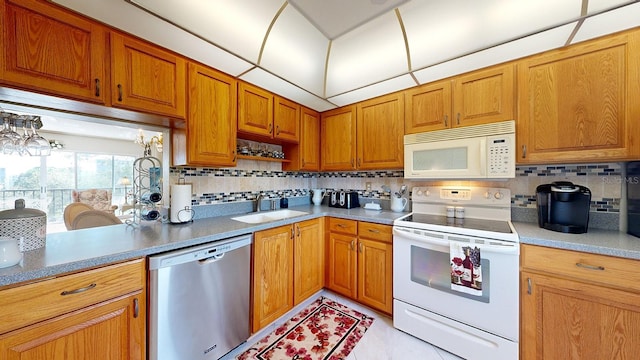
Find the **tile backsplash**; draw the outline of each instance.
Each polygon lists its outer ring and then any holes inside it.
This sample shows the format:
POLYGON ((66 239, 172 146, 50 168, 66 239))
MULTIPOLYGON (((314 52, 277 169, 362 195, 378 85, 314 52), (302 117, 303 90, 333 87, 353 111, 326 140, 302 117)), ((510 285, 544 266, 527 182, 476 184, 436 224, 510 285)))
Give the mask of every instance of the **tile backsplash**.
POLYGON ((410 190, 413 186, 444 185, 471 186, 475 185, 510 188, 511 192, 512 209, 522 211, 533 211, 535 216, 536 200, 535 190, 538 185, 559 181, 568 181, 588 187, 592 193, 591 213, 615 214, 615 218, 609 217, 607 222, 617 221, 622 193, 622 163, 516 166, 516 178, 505 181, 427 181, 405 180, 402 170, 372 171, 325 172, 296 172, 282 171, 281 163, 250 160, 240 160, 235 168, 174 167, 170 169, 171 183, 176 183, 179 177, 184 177, 186 182, 193 185, 193 205, 205 205, 252 200, 261 192, 272 198, 310 196, 309 190, 315 188, 358 191, 362 197, 377 199, 389 199, 390 193, 383 190, 383 186, 390 187, 392 192, 398 190, 402 184, 406 184, 410 190), (370 182, 370 191, 366 188, 370 182))

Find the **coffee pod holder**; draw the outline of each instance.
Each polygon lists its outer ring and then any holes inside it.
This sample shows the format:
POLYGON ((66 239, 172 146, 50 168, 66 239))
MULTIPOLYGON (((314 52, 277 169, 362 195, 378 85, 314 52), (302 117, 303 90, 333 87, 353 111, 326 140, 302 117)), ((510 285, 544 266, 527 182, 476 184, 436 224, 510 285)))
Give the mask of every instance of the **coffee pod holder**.
POLYGON ((133 219, 126 222, 129 224, 138 225, 143 221, 157 221, 161 219, 160 213, 157 208, 156 204, 162 200, 162 171, 161 162, 157 157, 147 156, 135 160, 133 166, 133 219))

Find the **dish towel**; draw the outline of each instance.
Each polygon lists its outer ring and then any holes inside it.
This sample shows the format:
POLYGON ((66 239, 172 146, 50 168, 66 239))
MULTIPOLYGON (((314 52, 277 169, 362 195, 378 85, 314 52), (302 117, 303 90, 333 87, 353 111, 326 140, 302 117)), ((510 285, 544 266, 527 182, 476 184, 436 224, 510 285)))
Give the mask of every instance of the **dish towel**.
POLYGON ((451 283, 451 289, 457 291, 477 296, 482 296, 482 272, 480 260, 480 249, 477 247, 471 247, 470 244, 466 244, 451 242, 450 245, 451 283))

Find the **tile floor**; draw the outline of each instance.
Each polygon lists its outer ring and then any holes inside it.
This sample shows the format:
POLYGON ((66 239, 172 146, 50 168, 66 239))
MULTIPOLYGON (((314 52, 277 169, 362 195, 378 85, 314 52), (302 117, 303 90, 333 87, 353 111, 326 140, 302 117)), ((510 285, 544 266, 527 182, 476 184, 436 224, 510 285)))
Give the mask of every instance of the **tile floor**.
POLYGON ((253 336, 246 342, 225 356, 221 360, 232 360, 250 346, 256 342, 322 295, 375 318, 374 322, 350 354, 345 360, 401 360, 409 359, 432 360, 461 360, 461 358, 429 344, 394 328, 392 319, 334 293, 323 290, 295 308, 267 327, 253 336))

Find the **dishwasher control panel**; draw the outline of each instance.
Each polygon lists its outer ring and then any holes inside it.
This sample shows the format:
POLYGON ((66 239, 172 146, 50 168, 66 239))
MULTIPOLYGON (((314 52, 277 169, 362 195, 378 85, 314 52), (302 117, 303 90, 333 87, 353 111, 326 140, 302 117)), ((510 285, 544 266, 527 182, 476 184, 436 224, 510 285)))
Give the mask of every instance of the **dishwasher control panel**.
POLYGON ((215 260, 223 257, 225 253, 243 247, 252 243, 251 234, 239 237, 228 239, 193 247, 186 249, 175 250, 170 252, 149 257, 149 266, 150 270, 168 267, 192 261, 205 261, 209 259, 215 260))

